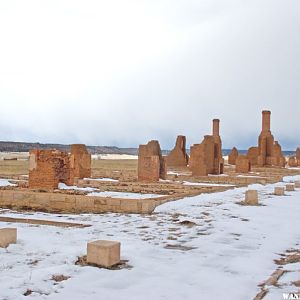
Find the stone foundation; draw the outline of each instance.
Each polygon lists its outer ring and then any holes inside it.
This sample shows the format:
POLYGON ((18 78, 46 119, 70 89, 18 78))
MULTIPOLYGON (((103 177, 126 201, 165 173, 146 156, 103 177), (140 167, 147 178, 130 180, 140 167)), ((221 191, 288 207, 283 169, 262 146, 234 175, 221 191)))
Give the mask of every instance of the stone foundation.
POLYGON ((119 198, 97 197, 57 193, 35 192, 23 190, 0 190, 0 207, 21 210, 25 210, 42 211, 56 213, 103 213, 107 212, 126 213, 138 213, 145 214, 152 213, 155 207, 166 202, 180 199, 187 195, 181 195, 163 196, 158 198, 138 199, 125 199, 119 198))

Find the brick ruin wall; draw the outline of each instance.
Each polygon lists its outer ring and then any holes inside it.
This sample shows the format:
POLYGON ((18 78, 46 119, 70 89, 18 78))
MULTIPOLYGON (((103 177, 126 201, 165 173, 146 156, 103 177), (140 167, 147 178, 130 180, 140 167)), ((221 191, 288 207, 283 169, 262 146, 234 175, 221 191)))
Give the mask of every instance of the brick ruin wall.
POLYGON ((237 173, 247 173, 251 171, 251 164, 247 156, 245 155, 239 155, 236 160, 236 169, 235 169, 237 173))
POLYGON ((234 147, 231 151, 228 157, 228 163, 232 165, 235 165, 236 164, 236 160, 239 154, 238 155, 238 151, 236 147, 234 147))
POLYGON ((208 135, 204 136, 204 139, 201 144, 196 144, 191 147, 189 165, 193 176, 206 176, 209 174, 222 174, 224 170, 224 160, 222 154, 222 145, 221 138, 219 134, 219 120, 214 118, 213 123, 213 135, 208 135))
POLYGON ((249 148, 247 156, 250 161, 252 165, 263 166, 274 166, 283 167, 287 164, 284 156, 282 152, 280 144, 276 141, 275 141, 270 129, 270 125, 271 113, 270 111, 262 111, 262 130, 259 136, 258 141, 258 147, 253 147, 249 148))
POLYGON ((74 185, 75 178, 83 178, 91 176, 91 155, 87 151, 85 145, 71 145, 71 155, 64 151, 50 150, 34 150, 30 151, 29 162, 29 188, 34 189, 43 189, 50 190, 57 189, 60 182, 70 185, 74 185))
POLYGON ((174 148, 166 158, 166 163, 168 167, 186 167, 188 164, 189 158, 186 152, 186 137, 184 136, 178 136, 176 142, 176 144, 174 148))
POLYGON ((148 181, 150 182, 157 181, 160 179, 166 179, 166 165, 165 160, 162 155, 160 146, 158 141, 153 140, 146 145, 139 145, 138 164, 138 181, 148 181))

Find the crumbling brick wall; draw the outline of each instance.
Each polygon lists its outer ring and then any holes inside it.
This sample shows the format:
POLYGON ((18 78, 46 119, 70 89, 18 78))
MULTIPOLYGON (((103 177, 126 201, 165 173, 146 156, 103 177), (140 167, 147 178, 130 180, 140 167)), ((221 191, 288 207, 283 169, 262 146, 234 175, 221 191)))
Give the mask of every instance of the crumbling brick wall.
POLYGON ((236 160, 236 169, 235 169, 237 173, 247 173, 251 171, 251 164, 247 156, 245 155, 239 155, 236 160))
POLYGON ((29 188, 36 189, 51 189, 49 190, 57 189, 60 182, 70 185, 74 185, 75 178, 80 178, 80 179, 91 176, 91 156, 87 151, 85 145, 71 145, 71 155, 64 151, 50 150, 34 150, 30 151, 29 166, 29 188))
POLYGON ((175 147, 174 148, 166 158, 166 163, 168 167, 186 167, 188 164, 189 157, 188 156, 186 153, 186 137, 184 136, 179 135, 177 138, 175 147))
POLYGON ((224 160, 222 154, 222 145, 221 138, 219 134, 219 120, 214 118, 213 123, 213 134, 204 136, 204 138, 201 144, 196 144, 191 147, 190 155, 189 166, 192 171, 192 176, 206 176, 209 174, 222 174, 224 166, 224 160))
POLYGON ((288 166, 291 167, 298 167, 299 163, 299 162, 296 157, 297 156, 292 156, 288 158, 288 166))
POLYGON ((247 155, 252 165, 265 166, 276 166, 285 167, 286 161, 281 150, 281 147, 277 141, 275 141, 270 129, 270 125, 271 111, 262 111, 262 130, 259 136, 258 141, 258 147, 251 147, 248 151, 247 155))
POLYGON ((75 178, 81 178, 79 179, 86 178, 90 178, 91 176, 91 156, 88 152, 86 146, 83 144, 74 144, 72 145, 71 146, 71 158, 70 156, 71 162, 71 169, 72 177, 75 178))
POLYGON ((236 164, 236 160, 239 154, 238 155, 238 151, 236 147, 233 147, 233 148, 230 153, 228 157, 228 162, 229 164, 234 165, 236 164))
POLYGON ((141 181, 150 181, 148 182, 157 181, 160 179, 166 179, 166 167, 165 160, 162 155, 160 146, 158 141, 152 140, 146 145, 139 145, 138 166, 138 180, 141 181))
POLYGON ((215 146, 213 137, 210 135, 206 135, 203 140, 201 144, 196 144, 192 146, 191 146, 189 166, 192 172, 193 177, 194 176, 206 176, 209 174, 213 174, 214 168, 214 146, 215 146))
POLYGON ((70 159, 67 153, 65 152, 54 150, 30 150, 29 167, 29 188, 36 189, 56 189, 60 181, 67 184, 72 184, 69 174, 70 174, 70 159))
POLYGON ((219 131, 220 124, 220 120, 218 119, 213 119, 213 136, 212 134, 214 141, 214 168, 212 174, 222 174, 224 170, 224 161, 222 153, 222 143, 219 131))
POLYGON ((300 159, 300 150, 299 146, 296 150, 296 157, 299 161, 300 159))

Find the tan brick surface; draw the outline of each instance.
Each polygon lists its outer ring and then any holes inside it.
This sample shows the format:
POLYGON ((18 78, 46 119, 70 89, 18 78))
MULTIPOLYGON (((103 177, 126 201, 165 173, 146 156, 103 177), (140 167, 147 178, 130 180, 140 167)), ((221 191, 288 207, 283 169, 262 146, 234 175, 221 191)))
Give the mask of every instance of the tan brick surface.
POLYGON ((120 262, 120 249, 121 245, 120 242, 113 241, 99 240, 98 241, 90 242, 87 245, 87 262, 93 264, 97 264, 95 265, 106 267, 110 267, 120 262))

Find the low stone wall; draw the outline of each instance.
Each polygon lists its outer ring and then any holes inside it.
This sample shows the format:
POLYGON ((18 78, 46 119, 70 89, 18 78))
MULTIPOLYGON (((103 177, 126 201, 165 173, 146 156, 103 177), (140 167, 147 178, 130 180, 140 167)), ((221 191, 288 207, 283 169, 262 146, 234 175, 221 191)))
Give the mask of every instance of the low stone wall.
POLYGON ((189 176, 179 175, 178 178, 180 180, 184 180, 192 182, 212 183, 219 184, 230 184, 240 186, 238 185, 243 186, 251 184, 259 183, 260 184, 266 184, 275 183, 281 181, 282 181, 282 176, 264 177, 266 176, 254 176, 248 175, 248 176, 244 174, 245 175, 237 176, 200 176, 192 178, 188 177, 189 176))
POLYGON ((187 195, 165 196, 159 198, 139 199, 128 199, 110 198, 86 196, 57 193, 36 192, 23 190, 0 190, 0 207, 21 210, 19 209, 27 210, 42 211, 58 213, 103 213, 107 212, 124 213, 152 213, 155 207, 166 202, 179 199, 187 195))

